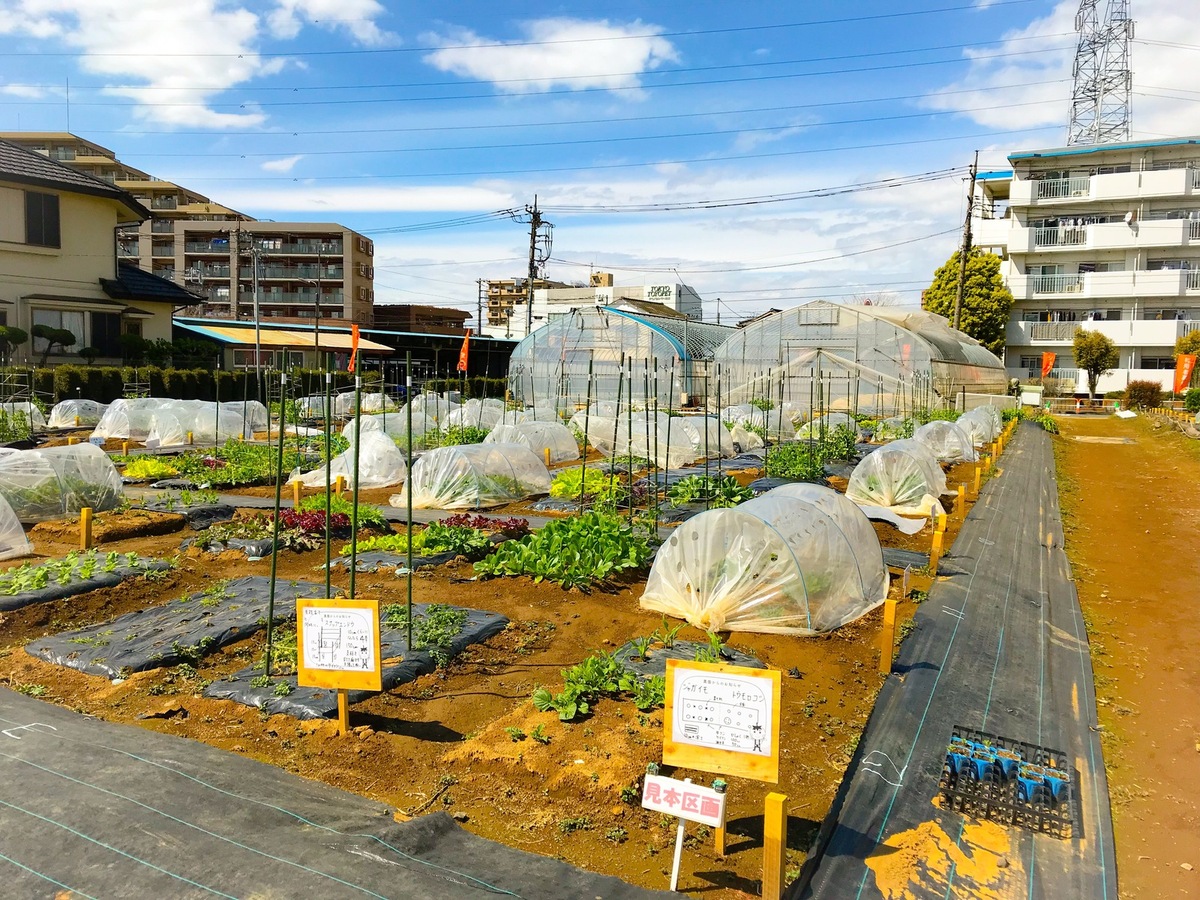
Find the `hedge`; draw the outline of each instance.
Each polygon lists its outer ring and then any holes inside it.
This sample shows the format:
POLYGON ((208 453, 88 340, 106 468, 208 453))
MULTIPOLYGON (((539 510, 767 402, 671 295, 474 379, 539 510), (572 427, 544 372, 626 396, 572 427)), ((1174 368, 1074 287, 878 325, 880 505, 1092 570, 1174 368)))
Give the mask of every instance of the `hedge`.
POLYGON ((505 399, 508 386, 508 380, 504 378, 489 378, 481 376, 472 376, 464 380, 460 378, 429 379, 423 385, 425 391, 443 393, 449 391, 459 391, 464 398, 492 398, 505 399))

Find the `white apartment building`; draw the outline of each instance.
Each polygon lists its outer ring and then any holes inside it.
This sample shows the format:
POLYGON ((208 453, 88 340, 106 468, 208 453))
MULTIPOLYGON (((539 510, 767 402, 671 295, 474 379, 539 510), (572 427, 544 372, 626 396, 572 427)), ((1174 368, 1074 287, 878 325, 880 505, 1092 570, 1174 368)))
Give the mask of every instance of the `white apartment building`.
POLYGON ((1087 375, 1073 364, 1072 341, 1078 327, 1103 332, 1120 350, 1119 367, 1099 380, 1098 393, 1122 389, 1133 380, 1155 380, 1170 391, 1173 377, 1173 349, 1177 338, 1200 327, 1200 137, 1059 148, 1010 154, 1011 171, 981 173, 976 186, 979 212, 974 223, 975 245, 999 254, 1014 301, 1006 338, 1005 363, 1009 378, 1039 378, 1043 352, 1054 352, 1057 358, 1051 376, 1061 380, 1065 391, 1087 394, 1087 375))
MULTIPOLYGON (((641 310, 669 315, 673 313, 700 322, 703 316, 702 299, 694 289, 678 282, 658 284, 627 286, 614 286, 611 273, 598 272, 591 275, 589 287, 558 286, 534 288, 532 308, 532 330, 536 330, 556 318, 585 307, 618 306, 624 303, 653 304, 659 307, 641 310)), ((489 289, 488 323, 483 328, 484 334, 494 337, 521 339, 526 336, 528 311, 525 297, 510 292, 502 299, 489 289)), ((511 280, 503 285, 515 284, 511 280)))

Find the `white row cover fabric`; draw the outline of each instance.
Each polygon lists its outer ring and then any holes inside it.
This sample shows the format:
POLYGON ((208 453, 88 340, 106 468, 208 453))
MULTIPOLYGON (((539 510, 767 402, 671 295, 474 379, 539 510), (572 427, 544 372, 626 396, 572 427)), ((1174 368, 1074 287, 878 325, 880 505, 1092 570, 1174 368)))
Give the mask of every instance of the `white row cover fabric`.
POLYGON ((706 511, 682 523, 661 547, 654 562, 640 606, 682 619, 711 632, 724 630, 807 635, 827 632, 856 619, 884 601, 888 590, 888 576, 878 539, 866 516, 844 496, 821 485, 798 484, 783 486, 733 508, 706 511))
POLYGON ((829 412, 816 417, 795 431, 797 439, 819 438, 822 432, 830 436, 839 426, 855 431, 856 439, 861 441, 865 435, 858 427, 857 422, 854 417, 846 413, 838 412, 829 412))
MULTIPOLYGON (((363 392, 361 396, 361 411, 365 413, 380 412, 386 410, 390 412, 398 408, 394 400, 385 394, 376 392, 363 392)), ((353 415, 355 411, 355 392, 350 391, 337 394, 333 397, 334 405, 334 414, 340 417, 353 415)))
POLYGON ((40 408, 30 401, 11 401, 0 403, 0 411, 9 417, 22 416, 29 422, 31 430, 44 430, 47 426, 47 421, 40 408))
POLYGON ((912 437, 914 433, 914 424, 911 418, 899 416, 882 419, 878 422, 874 434, 874 439, 879 442, 883 442, 912 437))
POLYGON ((588 444, 602 454, 618 457, 630 455, 655 461, 660 468, 677 468, 706 457, 731 457, 736 455, 732 436, 716 416, 669 416, 664 413, 647 413, 643 411, 629 416, 624 414, 618 419, 581 413, 572 417, 569 428, 582 434, 586 423, 588 444))
POLYGON ((722 421, 736 423, 746 427, 764 431, 772 441, 787 441, 794 440, 796 436, 795 428, 786 410, 781 411, 776 409, 764 411, 747 404, 742 404, 728 407, 721 411, 720 417, 722 421))
POLYGON ((536 406, 528 409, 518 410, 505 410, 502 414, 499 424, 519 424, 527 422, 545 422, 563 424, 565 420, 552 405, 547 404, 546 406, 536 406))
MULTIPOLYGON (((354 445, 332 459, 328 465, 328 483, 332 485, 340 474, 350 486, 365 489, 385 487, 395 485, 404 481, 406 473, 405 455, 388 435, 377 427, 370 430, 363 430, 360 437, 358 475, 356 479, 354 468, 354 445)), ((324 489, 327 483, 326 465, 302 475, 298 469, 292 473, 288 483, 298 482, 307 487, 324 489)))
POLYGON ((579 447, 570 429, 556 422, 528 421, 517 424, 499 424, 485 438, 484 443, 505 443, 520 444, 527 447, 544 459, 545 449, 550 449, 550 463, 561 463, 579 459, 580 455, 579 447))
POLYGON ((266 431, 268 426, 268 410, 259 401, 229 401, 218 404, 211 401, 177 400, 162 398, 123 398, 114 401, 104 412, 91 435, 93 441, 112 439, 145 441, 149 437, 153 420, 158 413, 171 414, 184 431, 192 431, 197 441, 221 441, 239 436, 250 437, 256 432, 266 431), (226 412, 236 416, 239 422, 234 428, 227 425, 226 412), (218 418, 218 406, 222 414, 218 418))
POLYGON ((505 411, 503 402, 491 399, 469 399, 458 408, 449 412, 440 424, 442 430, 471 427, 489 431, 500 423, 505 411))
POLYGON ((29 540, 21 523, 6 499, 0 496, 0 560, 6 560, 27 555, 33 553, 33 545, 29 540))
POLYGON ((901 515, 930 516, 943 511, 938 498, 947 491, 945 474, 931 452, 923 445, 911 439, 902 439, 888 444, 870 453, 856 465, 848 481, 846 496, 854 502, 866 506, 879 506, 901 515))
POLYGON ((47 423, 48 428, 68 428, 80 426, 96 426, 109 405, 90 400, 82 399, 62 400, 52 408, 47 423))
POLYGON ((219 409, 213 404, 209 404, 209 408, 198 413, 194 410, 163 410, 154 413, 151 418, 149 431, 145 439, 145 445, 149 448, 184 446, 188 444, 187 434, 191 431, 193 443, 217 443, 239 435, 250 437, 250 433, 244 433, 245 422, 240 408, 235 410, 223 403, 219 409))
POLYGON ((391 497, 389 501, 393 507, 406 508, 407 494, 411 489, 413 508, 451 509, 474 509, 495 506, 549 492, 551 476, 542 462, 528 447, 517 444, 494 443, 444 447, 425 452, 414 464, 412 473, 402 492, 391 497))
POLYGON ((994 440, 999 434, 1001 427, 1000 416, 990 407, 978 407, 965 413, 957 419, 956 424, 969 435, 974 447, 980 447, 984 444, 994 440))
POLYGON ((764 448, 765 443, 757 433, 749 431, 739 423, 735 423, 729 430, 731 439, 737 452, 742 453, 752 450, 764 448))
POLYGON ((0 450, 0 492, 18 518, 24 522, 35 522, 77 515, 82 508, 89 507, 98 512, 116 508, 123 500, 123 481, 111 459, 101 448, 88 443, 31 450, 0 450))
POLYGON ((927 447, 936 459, 941 463, 955 464, 962 462, 974 462, 977 458, 970 436, 954 423, 942 420, 935 420, 917 428, 913 434, 913 439, 927 447))

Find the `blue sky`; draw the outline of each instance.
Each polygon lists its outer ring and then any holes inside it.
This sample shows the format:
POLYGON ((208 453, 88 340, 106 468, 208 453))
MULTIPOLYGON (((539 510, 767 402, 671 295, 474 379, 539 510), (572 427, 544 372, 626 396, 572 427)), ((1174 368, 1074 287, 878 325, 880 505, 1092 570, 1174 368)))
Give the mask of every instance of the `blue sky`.
MULTIPOLYGON (((114 0, 0 0, 0 130, 65 130, 69 130, 112 149, 123 161, 262 219, 337 221, 376 239, 377 299, 475 308, 476 280, 523 274, 528 236, 523 225, 500 212, 538 201, 555 227, 550 277, 584 281, 591 269, 614 272, 617 285, 684 280, 706 297, 706 316, 726 321, 820 297, 851 302, 864 296, 914 306, 936 267, 956 248, 963 209, 965 168, 979 149, 982 167, 1001 167, 1008 151, 1061 145, 1065 138, 1077 2, 1046 0, 938 0, 829 2, 530 4, 505 2, 403 3, 375 0, 181 0, 136 4, 114 0)), ((1134 134, 1136 138, 1200 133, 1194 69, 1200 56, 1200 28, 1174 0, 1134 0, 1134 134)))

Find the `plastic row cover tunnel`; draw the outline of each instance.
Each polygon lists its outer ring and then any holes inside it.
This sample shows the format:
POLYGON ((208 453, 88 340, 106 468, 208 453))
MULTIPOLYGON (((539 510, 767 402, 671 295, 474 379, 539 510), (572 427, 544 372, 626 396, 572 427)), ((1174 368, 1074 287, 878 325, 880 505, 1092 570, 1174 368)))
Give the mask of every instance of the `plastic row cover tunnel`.
POLYGON ((82 399, 62 400, 51 409, 47 424, 48 428, 67 428, 83 426, 96 426, 109 405, 92 400, 82 399))
POLYGON ((977 456, 973 447, 971 437, 955 423, 942 420, 935 420, 917 428, 913 434, 913 439, 925 446, 939 462, 951 464, 976 461, 977 456))
POLYGON ((661 468, 676 468, 706 457, 732 457, 736 453, 731 435, 716 416, 669 416, 663 413, 640 411, 617 419, 578 412, 571 420, 570 427, 582 435, 586 427, 588 445, 603 454, 619 457, 627 455, 652 460, 661 468))
POLYGON ((98 512, 116 508, 123 500, 123 482, 112 461, 103 450, 91 444, 85 443, 35 450, 0 450, 0 492, 20 521, 27 522, 55 519, 78 514, 81 509, 89 507, 98 512))
POLYGON ((47 425, 47 421, 41 410, 30 401, 10 401, 0 403, 0 413, 10 418, 22 417, 29 425, 30 429, 35 431, 45 429, 47 425))
POLYGON ((254 400, 220 402, 155 398, 123 398, 114 401, 104 412, 91 435, 92 440, 115 439, 145 441, 150 435, 156 416, 162 416, 161 430, 180 428, 184 431, 192 431, 196 441, 221 441, 241 436, 251 437, 255 432, 267 431, 269 413, 263 404, 254 400))
POLYGON ((570 429, 560 423, 540 421, 525 421, 517 424, 498 424, 485 438, 484 443, 507 443, 522 444, 541 457, 548 450, 550 463, 559 463, 577 460, 580 455, 579 448, 570 429))
POLYGON ((900 515, 933 515, 943 511, 938 498, 947 491, 945 474, 931 452, 922 444, 912 439, 902 439, 890 443, 871 452, 855 466, 847 484, 846 496, 855 503, 887 509, 900 515))
POLYGON ((411 475, 402 492, 390 498, 390 505, 404 509, 407 503, 407 493, 411 489, 413 506, 417 508, 448 509, 471 509, 491 507, 549 492, 550 476, 542 461, 528 447, 516 444, 493 443, 444 447, 426 452, 414 464, 411 475))
POLYGON ((1002 429, 1002 420, 998 412, 990 406, 981 406, 967 412, 960 416, 956 424, 970 436, 974 447, 980 447, 984 444, 996 439, 1002 429))
POLYGON ((304 486, 323 489, 329 484, 335 483, 338 476, 343 476, 349 485, 363 489, 385 487, 401 483, 406 475, 405 455, 388 435, 378 428, 362 429, 358 446, 357 478, 355 470, 355 446, 351 437, 351 447, 329 461, 327 476, 325 466, 301 475, 298 469, 292 473, 288 483, 298 482, 304 486))
POLYGON ((809 635, 831 631, 865 614, 887 598, 888 577, 877 536, 863 512, 838 492, 818 485, 796 484, 782 486, 733 508, 706 511, 682 523, 658 551, 640 606, 685 620, 708 631, 743 631, 809 635))

